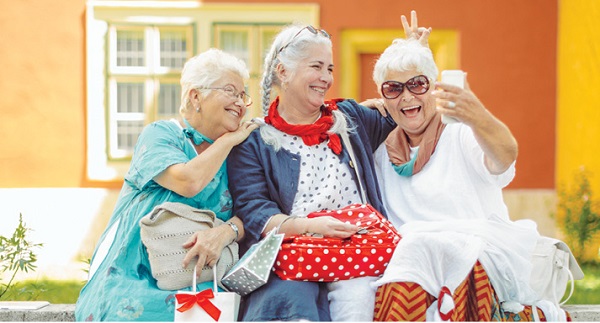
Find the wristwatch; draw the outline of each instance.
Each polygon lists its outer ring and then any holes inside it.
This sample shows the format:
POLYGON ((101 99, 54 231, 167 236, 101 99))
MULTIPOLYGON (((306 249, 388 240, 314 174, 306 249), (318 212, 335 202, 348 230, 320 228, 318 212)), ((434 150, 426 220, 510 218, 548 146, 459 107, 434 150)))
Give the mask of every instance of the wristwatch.
POLYGON ((239 229, 237 225, 234 223, 229 221, 225 223, 228 224, 234 232, 235 233, 235 237, 233 241, 231 242, 236 242, 238 240, 239 234, 239 229))

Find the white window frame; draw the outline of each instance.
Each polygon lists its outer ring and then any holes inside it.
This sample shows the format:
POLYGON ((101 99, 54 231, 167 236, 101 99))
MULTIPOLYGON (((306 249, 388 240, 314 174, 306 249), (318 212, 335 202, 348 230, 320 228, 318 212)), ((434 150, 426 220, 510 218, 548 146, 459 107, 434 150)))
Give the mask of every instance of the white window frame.
POLYGON ((86 15, 86 94, 87 163, 86 168, 87 180, 92 182, 115 181, 122 180, 129 166, 129 160, 109 160, 107 149, 107 102, 108 98, 107 61, 108 49, 107 38, 110 24, 139 24, 144 25, 193 26, 193 56, 214 46, 214 34, 213 25, 217 23, 286 24, 296 22, 306 24, 318 25, 320 14, 318 4, 299 4, 229 3, 225 4, 196 1, 174 1, 170 0, 152 1, 127 0, 121 1, 89 0, 87 4, 86 15))
MULTIPOLYGON (((107 73, 109 106, 107 110, 108 127, 108 144, 109 157, 113 160, 131 158, 131 149, 124 149, 118 145, 119 135, 117 131, 118 123, 124 121, 138 121, 145 125, 157 119, 159 87, 163 82, 172 84, 174 75, 177 84, 183 66, 177 67, 161 66, 160 43, 160 37, 162 32, 176 31, 185 33, 185 40, 188 45, 184 54, 188 58, 193 56, 192 25, 175 27, 171 25, 167 26, 155 25, 123 25, 111 24, 109 28, 109 67, 107 73), (117 66, 117 31, 134 31, 141 32, 144 36, 144 44, 143 53, 145 62, 143 66, 117 66), (140 83, 144 89, 143 108, 142 112, 118 112, 117 95, 117 87, 119 82, 129 82, 140 83)), ((167 116, 176 118, 176 114, 167 116)))

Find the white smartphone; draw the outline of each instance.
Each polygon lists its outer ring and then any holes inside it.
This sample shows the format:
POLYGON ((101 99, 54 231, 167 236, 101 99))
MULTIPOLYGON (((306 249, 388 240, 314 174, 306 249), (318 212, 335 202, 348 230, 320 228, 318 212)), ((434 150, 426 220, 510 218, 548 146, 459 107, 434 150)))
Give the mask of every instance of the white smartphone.
MULTIPOLYGON (((453 85, 464 88, 465 77, 465 73, 461 70, 444 70, 441 74, 441 82, 453 85)), ((458 119, 444 115, 442 113, 442 122, 445 124, 460 122, 458 119)))

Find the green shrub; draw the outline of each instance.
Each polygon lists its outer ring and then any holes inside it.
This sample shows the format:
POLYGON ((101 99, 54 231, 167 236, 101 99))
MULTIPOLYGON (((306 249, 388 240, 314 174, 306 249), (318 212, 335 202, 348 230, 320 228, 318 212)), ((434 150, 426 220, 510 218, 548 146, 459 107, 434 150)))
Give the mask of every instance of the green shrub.
POLYGON ((556 219, 560 229, 565 236, 575 255, 579 259, 583 260, 584 254, 588 243, 600 229, 600 202, 594 199, 589 179, 592 175, 582 166, 576 174, 571 185, 560 185, 557 191, 558 202, 556 219))
POLYGON ((13 286, 13 282, 18 272, 28 272, 34 270, 36 266, 37 257, 33 250, 42 246, 42 244, 36 244, 29 241, 27 235, 31 229, 27 228, 22 218, 22 214, 19 215, 19 223, 15 230, 10 238, 0 236, 0 300, 13 286), (10 277, 7 283, 1 281, 7 272, 10 277))

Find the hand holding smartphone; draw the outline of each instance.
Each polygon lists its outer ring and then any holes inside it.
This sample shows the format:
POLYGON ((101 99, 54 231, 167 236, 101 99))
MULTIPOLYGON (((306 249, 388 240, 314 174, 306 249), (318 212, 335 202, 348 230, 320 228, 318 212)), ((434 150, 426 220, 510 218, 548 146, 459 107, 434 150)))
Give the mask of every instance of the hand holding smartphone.
MULTIPOLYGON (((465 73, 461 70, 444 70, 441 74, 441 82, 457 86, 464 89, 465 77, 465 73)), ((442 122, 445 124, 460 122, 458 119, 451 117, 442 114, 442 122)))

